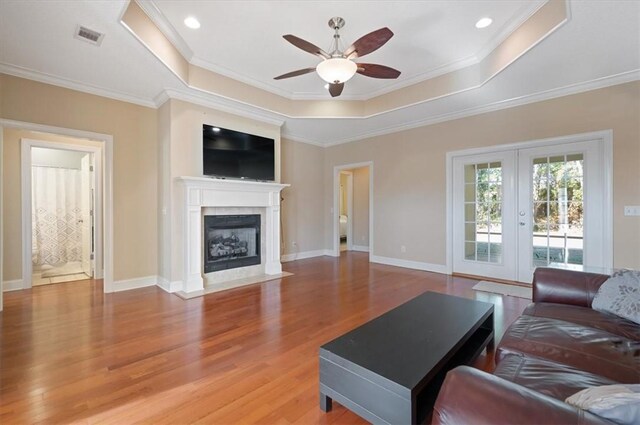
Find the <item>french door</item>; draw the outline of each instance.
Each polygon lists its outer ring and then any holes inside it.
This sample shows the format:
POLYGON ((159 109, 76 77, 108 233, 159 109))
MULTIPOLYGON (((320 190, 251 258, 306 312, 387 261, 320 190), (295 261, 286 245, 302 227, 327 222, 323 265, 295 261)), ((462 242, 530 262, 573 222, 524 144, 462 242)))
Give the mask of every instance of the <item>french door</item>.
POLYGON ((457 156, 453 158, 453 272, 530 283, 535 268, 548 265, 580 269, 609 267, 607 256, 605 216, 608 205, 605 188, 603 142, 598 140, 530 148, 507 150, 488 154, 457 156))

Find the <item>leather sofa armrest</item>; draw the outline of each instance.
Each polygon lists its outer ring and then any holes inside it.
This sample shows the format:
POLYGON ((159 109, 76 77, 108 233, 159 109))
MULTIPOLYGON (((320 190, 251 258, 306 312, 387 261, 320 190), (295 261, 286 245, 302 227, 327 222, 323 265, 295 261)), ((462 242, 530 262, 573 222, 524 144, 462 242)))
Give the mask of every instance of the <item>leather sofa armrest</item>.
POLYGON ((432 424, 494 424, 612 424, 609 421, 522 386, 471 367, 461 366, 449 372, 440 391, 433 411, 432 424))
POLYGON ((561 269, 547 268, 537 268, 534 273, 533 282, 533 302, 542 302, 566 304, 587 307, 591 307, 592 301, 599 288, 609 277, 608 275, 582 272, 561 269))

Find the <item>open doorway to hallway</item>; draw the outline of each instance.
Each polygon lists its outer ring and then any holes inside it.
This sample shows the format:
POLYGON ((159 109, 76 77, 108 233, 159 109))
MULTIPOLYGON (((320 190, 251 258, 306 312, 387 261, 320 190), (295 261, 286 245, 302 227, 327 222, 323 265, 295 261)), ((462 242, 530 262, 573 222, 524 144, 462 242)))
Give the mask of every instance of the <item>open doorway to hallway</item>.
POLYGON ((88 151, 38 147, 32 146, 31 151, 31 196, 32 262, 32 286, 91 279, 94 275, 95 242, 94 203, 95 194, 94 163, 94 154, 88 151))
POLYGON ((344 251, 359 251, 370 252, 371 226, 371 164, 365 163, 363 164, 355 164, 336 167, 336 172, 334 180, 335 184, 334 191, 336 195, 334 214, 334 250, 335 256, 344 251))

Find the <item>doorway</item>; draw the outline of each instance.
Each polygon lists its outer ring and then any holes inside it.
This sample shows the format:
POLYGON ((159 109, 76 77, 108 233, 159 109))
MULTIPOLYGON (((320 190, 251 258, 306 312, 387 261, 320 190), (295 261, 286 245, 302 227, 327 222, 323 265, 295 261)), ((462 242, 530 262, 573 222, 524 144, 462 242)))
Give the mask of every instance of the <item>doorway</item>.
POLYGON ((101 278, 102 258, 102 182, 101 151, 99 147, 80 141, 76 144, 22 138, 21 142, 22 148, 22 191, 23 195, 22 210, 23 234, 23 288, 74 281, 101 278))
POLYGON ((354 218, 353 213, 353 171, 349 171, 345 170, 340 172, 339 226, 339 231, 340 251, 351 251, 353 248, 353 222, 354 218))
POLYGON ((493 152, 469 152, 451 156, 452 179, 452 228, 450 233, 453 259, 452 272, 489 278, 530 283, 536 267, 558 267, 582 270, 602 270, 612 267, 611 208, 611 167, 610 142, 606 134, 598 133, 510 146, 493 152))
POLYGON ((94 155, 90 152, 38 147, 31 147, 31 192, 32 208, 31 213, 32 235, 32 286, 91 279, 94 275, 94 255, 95 227, 93 220, 95 207, 93 202, 95 189, 93 176, 94 170, 94 155))
POLYGON ((339 256, 342 251, 352 251, 371 252, 373 236, 373 211, 372 202, 373 162, 347 164, 334 167, 334 205, 332 209, 333 225, 332 237, 333 241, 333 256, 339 256))

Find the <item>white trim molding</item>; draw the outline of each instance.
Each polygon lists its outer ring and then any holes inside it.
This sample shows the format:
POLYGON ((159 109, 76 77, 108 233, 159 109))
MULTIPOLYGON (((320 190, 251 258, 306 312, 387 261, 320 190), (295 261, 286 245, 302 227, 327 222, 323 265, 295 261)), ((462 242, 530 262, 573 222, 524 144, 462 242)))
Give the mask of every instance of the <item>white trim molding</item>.
POLYGON ((352 248, 353 251, 362 252, 369 252, 369 246, 353 245, 352 248))
POLYGON ((182 290, 182 283, 179 281, 174 281, 170 282, 170 281, 162 277, 158 277, 157 280, 157 286, 163 290, 168 293, 174 293, 182 290))
POLYGON ((423 262, 393 258, 373 255, 370 255, 370 262, 375 263, 399 267, 405 268, 425 271, 444 274, 447 274, 447 267, 444 265, 434 264, 423 262))
POLYGON ((113 282, 113 292, 118 292, 136 289, 158 285, 158 276, 147 276, 143 277, 121 280, 113 282))
POLYGON ((2 291, 5 292, 21 290, 23 289, 23 283, 22 279, 15 279, 17 280, 3 281, 2 284, 2 291))
POLYGON ((290 262, 305 259, 318 257, 327 255, 326 250, 322 249, 321 250, 307 251, 302 252, 285 254, 281 256, 281 262, 290 262))

